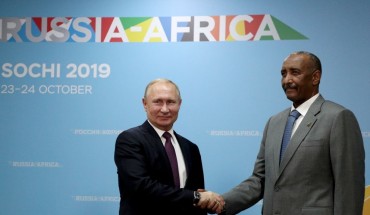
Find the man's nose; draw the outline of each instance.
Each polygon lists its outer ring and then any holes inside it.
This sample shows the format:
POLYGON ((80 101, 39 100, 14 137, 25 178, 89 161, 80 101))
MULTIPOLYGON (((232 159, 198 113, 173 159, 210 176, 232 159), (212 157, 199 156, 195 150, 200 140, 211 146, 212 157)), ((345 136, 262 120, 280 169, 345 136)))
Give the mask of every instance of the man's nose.
POLYGON ((164 112, 168 112, 168 110, 169 110, 167 105, 168 104, 164 103, 161 108, 161 111, 164 112))
POLYGON ((283 83, 292 83, 292 74, 291 76, 288 72, 284 78, 283 76, 283 83))

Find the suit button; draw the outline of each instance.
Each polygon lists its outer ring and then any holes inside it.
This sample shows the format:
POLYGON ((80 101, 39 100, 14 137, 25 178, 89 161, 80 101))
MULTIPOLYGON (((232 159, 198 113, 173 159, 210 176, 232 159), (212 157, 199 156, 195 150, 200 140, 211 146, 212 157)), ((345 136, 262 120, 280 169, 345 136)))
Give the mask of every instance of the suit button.
POLYGON ((278 210, 274 211, 274 214, 280 214, 280 212, 281 211, 278 210))
POLYGON ((278 192, 280 189, 277 185, 274 189, 275 192, 278 192))

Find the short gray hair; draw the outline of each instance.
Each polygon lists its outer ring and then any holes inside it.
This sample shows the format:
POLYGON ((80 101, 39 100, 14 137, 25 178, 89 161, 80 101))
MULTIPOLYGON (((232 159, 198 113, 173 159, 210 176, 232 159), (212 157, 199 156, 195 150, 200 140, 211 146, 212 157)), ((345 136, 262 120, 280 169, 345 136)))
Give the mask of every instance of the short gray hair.
POLYGON ((144 94, 144 98, 148 97, 147 96, 148 91, 150 87, 156 83, 162 82, 164 83, 168 83, 174 85, 176 90, 180 100, 181 98, 181 96, 179 88, 174 82, 168 79, 163 78, 159 78, 154 80, 153 80, 146 86, 144 94))

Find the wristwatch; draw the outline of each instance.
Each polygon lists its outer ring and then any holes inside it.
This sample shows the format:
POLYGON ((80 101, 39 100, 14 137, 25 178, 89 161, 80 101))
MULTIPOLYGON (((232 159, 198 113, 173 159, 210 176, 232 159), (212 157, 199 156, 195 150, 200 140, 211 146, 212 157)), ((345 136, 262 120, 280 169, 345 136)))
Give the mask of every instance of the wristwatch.
POLYGON ((193 204, 194 206, 198 206, 197 205, 200 200, 200 193, 198 191, 194 191, 194 195, 193 204))

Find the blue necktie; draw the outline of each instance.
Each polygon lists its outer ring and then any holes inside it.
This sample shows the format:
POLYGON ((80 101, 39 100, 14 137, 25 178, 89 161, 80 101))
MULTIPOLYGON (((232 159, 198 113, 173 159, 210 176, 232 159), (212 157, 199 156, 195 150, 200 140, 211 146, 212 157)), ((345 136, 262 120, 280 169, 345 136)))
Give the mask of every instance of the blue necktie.
POLYGON ((169 132, 165 132, 162 136, 166 139, 165 144, 165 149, 167 153, 171 165, 174 182, 176 187, 180 188, 180 181, 179 176, 178 165, 175 150, 171 141, 171 135, 169 132))
POLYGON ((280 160, 281 162, 284 153, 288 145, 292 135, 293 126, 296 120, 300 115, 300 114, 297 110, 293 110, 290 114, 288 118, 284 132, 281 149, 280 156, 280 160))

